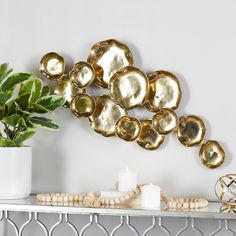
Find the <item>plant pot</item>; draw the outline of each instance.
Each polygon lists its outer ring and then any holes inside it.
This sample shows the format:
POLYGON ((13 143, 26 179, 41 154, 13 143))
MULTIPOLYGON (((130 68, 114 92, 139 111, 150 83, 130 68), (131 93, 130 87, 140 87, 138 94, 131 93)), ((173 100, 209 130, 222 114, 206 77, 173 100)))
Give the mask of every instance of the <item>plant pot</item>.
POLYGON ((29 196, 31 192, 32 166, 32 147, 0 147, 0 199, 18 199, 25 198, 29 196))

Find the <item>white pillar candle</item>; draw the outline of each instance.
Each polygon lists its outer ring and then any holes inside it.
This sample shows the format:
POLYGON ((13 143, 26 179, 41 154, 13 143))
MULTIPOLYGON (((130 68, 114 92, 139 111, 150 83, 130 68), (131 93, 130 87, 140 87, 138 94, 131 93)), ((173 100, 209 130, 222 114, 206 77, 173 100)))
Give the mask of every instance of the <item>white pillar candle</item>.
POLYGON ((153 208, 160 208, 160 187, 155 185, 149 184, 151 185, 144 185, 141 189, 141 201, 142 207, 153 208))
POLYGON ((134 191, 136 189, 137 185, 137 176, 135 172, 131 171, 127 168, 126 169, 126 170, 119 173, 118 182, 119 191, 124 192, 130 191, 134 191))

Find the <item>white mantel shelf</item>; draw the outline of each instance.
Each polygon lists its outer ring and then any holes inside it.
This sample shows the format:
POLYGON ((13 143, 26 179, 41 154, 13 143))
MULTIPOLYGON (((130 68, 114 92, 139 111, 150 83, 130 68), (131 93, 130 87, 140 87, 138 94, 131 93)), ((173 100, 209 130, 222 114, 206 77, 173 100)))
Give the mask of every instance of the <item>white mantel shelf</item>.
POLYGON ((126 215, 133 216, 148 216, 171 217, 196 218, 226 219, 236 219, 236 213, 230 212, 220 212, 221 204, 217 202, 210 202, 208 208, 204 209, 192 210, 174 210, 154 209, 144 209, 138 206, 134 206, 131 208, 126 208, 121 206, 112 208, 108 208, 104 207, 100 208, 92 208, 80 206, 67 206, 69 205, 58 206, 40 205, 36 203, 36 197, 31 195, 28 199, 14 200, 0 200, 0 211, 16 211, 27 212, 50 213, 87 214, 115 215, 118 216, 126 215))

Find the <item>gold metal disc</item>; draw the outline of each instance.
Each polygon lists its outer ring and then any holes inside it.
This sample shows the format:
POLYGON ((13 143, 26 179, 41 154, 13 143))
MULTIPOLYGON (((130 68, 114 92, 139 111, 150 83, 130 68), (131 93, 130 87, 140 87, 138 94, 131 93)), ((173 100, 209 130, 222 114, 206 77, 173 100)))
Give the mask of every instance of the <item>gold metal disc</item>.
POLYGON ((176 76, 169 72, 165 71, 158 71, 148 74, 149 82, 150 87, 149 94, 146 104, 147 109, 152 112, 156 112, 161 109, 163 108, 167 108, 175 110, 179 105, 181 98, 182 94, 179 82, 176 76))
POLYGON ((65 97, 66 101, 65 105, 66 107, 70 107, 70 103, 73 97, 77 94, 85 93, 87 91, 84 89, 82 89, 74 87, 68 75, 63 75, 60 79, 55 87, 54 91, 54 95, 55 94, 65 97))
POLYGON ((178 118, 176 114, 173 110, 167 108, 163 108, 154 115, 152 121, 153 129, 159 133, 165 135, 166 135, 172 132, 177 129, 178 123, 178 118))
POLYGON ((127 114, 126 110, 117 104, 107 95, 103 95, 96 98, 95 103, 95 109, 93 113, 89 118, 92 129, 96 132, 100 133, 104 136, 106 136, 106 137, 115 135, 116 128, 115 127, 116 122, 123 116, 127 114))
POLYGON ((199 155, 203 164, 208 167, 212 169, 220 167, 224 162, 225 158, 225 153, 222 147, 218 142, 213 140, 209 140, 201 146, 199 153, 199 155))
POLYGON ((112 39, 104 41, 100 42, 99 42, 92 46, 87 61, 92 65, 95 70, 96 74, 96 84, 102 87, 107 88, 110 80, 113 75, 119 70, 127 66, 131 66, 133 63, 133 57, 131 52, 129 48, 125 45, 113 39, 112 39))
POLYGON ((137 143, 142 147, 145 149, 149 150, 153 150, 158 148, 163 142, 164 140, 164 136, 156 132, 152 127, 152 121, 150 120, 142 120, 141 123, 141 132, 137 140, 137 143))
POLYGON ((70 79, 71 79, 74 86, 80 88, 84 88, 89 85, 94 81, 95 77, 95 72, 92 66, 86 62, 81 61, 81 62, 76 63, 72 69, 69 74, 70 79))
POLYGON ((73 97, 73 98, 70 105, 70 108, 73 114, 78 117, 86 117, 91 116, 94 111, 95 107, 95 102, 93 98, 87 94, 78 94, 73 97))
POLYGON ((40 71, 43 75, 49 79, 53 80, 57 80, 58 79, 64 74, 65 70, 65 65, 64 58, 58 54, 54 52, 50 52, 50 53, 45 54, 42 58, 40 62, 40 71))
POLYGON ((143 72, 138 69, 134 67, 129 66, 124 68, 123 68, 113 75, 110 81, 109 85, 111 96, 116 102, 127 109, 130 109, 144 104, 148 96, 149 88, 148 78, 146 76, 143 72))
POLYGON ((116 126, 116 135, 123 139, 127 141, 133 141, 138 138, 139 135, 141 130, 141 124, 139 120, 133 117, 127 116, 123 116, 117 121, 116 126))
POLYGON ((201 144, 204 138, 206 130, 204 123, 199 117, 191 115, 187 116, 180 117, 179 122, 177 133, 178 140, 185 146, 189 147, 194 146, 201 144))

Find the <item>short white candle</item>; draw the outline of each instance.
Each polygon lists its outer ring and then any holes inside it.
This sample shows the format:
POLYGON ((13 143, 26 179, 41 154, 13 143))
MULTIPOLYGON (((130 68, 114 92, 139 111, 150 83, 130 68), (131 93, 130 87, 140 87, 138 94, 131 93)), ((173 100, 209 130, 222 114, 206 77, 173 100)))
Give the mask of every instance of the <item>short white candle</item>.
POLYGON ((141 201, 142 207, 149 208, 160 208, 160 187, 152 184, 148 184, 150 185, 144 185, 141 189, 141 201))
POLYGON ((119 191, 124 192, 130 191, 134 191, 136 189, 137 185, 137 174, 135 172, 131 171, 127 168, 126 169, 126 170, 119 173, 118 179, 118 183, 119 191))

